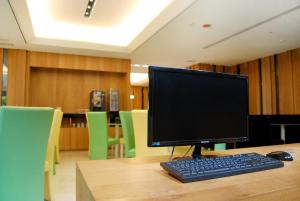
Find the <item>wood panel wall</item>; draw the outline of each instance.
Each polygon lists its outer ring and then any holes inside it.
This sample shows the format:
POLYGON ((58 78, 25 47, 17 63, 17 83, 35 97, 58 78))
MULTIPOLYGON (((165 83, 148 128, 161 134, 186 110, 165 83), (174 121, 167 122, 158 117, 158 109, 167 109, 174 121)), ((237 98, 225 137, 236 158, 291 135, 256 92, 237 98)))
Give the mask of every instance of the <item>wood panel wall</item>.
POLYGON ((132 100, 131 101, 131 108, 134 109, 148 109, 148 87, 138 86, 132 86, 131 89, 131 94, 134 95, 134 99, 132 100))
POLYGON ((63 106, 67 112, 74 112, 88 107, 86 100, 88 93, 84 96, 83 101, 79 100, 75 92, 76 90, 80 94, 80 89, 87 93, 87 90, 94 89, 105 85, 105 90, 109 85, 121 87, 120 92, 123 100, 122 104, 123 109, 130 109, 130 103, 129 98, 130 90, 130 60, 85 56, 38 52, 34 52, 22 50, 15 50, 11 49, 8 54, 9 56, 8 90, 7 105, 46 106, 63 106), (62 93, 63 89, 67 91, 62 93), (73 104, 72 108, 68 106, 73 104), (100 77, 96 79, 96 75, 100 77), (72 91, 71 94, 67 92, 72 91))
POLYGON ((281 53, 276 55, 270 56, 241 64, 236 66, 228 66, 214 65, 202 64, 198 64, 188 67, 189 69, 200 70, 205 70, 212 71, 211 69, 216 72, 237 73, 248 75, 249 83, 249 114, 258 115, 262 114, 266 115, 285 114, 300 114, 300 48, 281 53))
POLYGON ((259 61, 257 60, 249 62, 240 65, 240 74, 243 75, 248 75, 248 79, 249 101, 249 113, 250 115, 254 115, 261 114, 261 97, 260 78, 259 65, 259 61))
POLYGON ((237 74, 237 66, 224 66, 224 68, 223 72, 227 73, 236 74, 237 74))
POLYGON ((278 72, 279 94, 279 113, 282 114, 293 114, 294 112, 294 95, 293 90, 294 92, 293 79, 293 68, 292 64, 291 51, 290 51, 277 55, 278 72))
POLYGON ((2 81, 3 75, 2 77, 3 65, 3 50, 4 49, 0 48, 0 107, 2 104, 2 81))
POLYGON ((143 87, 143 92, 142 90, 143 94, 143 109, 148 109, 148 87, 143 87))
POLYGON ((27 51, 23 50, 9 49, 8 52, 8 65, 7 96, 7 105, 24 106, 25 104, 26 79, 27 63, 27 51))
POLYGON ((293 50, 292 52, 292 56, 293 74, 293 84, 294 102, 294 113, 296 114, 300 114, 300 47, 299 49, 293 50))
POLYGON ((83 70, 98 71, 113 72, 126 73, 130 72, 130 60, 126 59, 105 58, 101 57, 83 56, 78 55, 60 54, 55 53, 37 52, 31 51, 28 55, 29 66, 38 67, 52 68, 71 69, 83 70))
POLYGON ((93 90, 103 90, 106 94, 106 108, 109 108, 109 92, 110 88, 119 89, 119 104, 120 110, 129 109, 125 104, 129 98, 126 92, 126 74, 124 73, 100 72, 64 69, 42 68, 31 67, 30 80, 30 92, 29 105, 36 106, 43 106, 60 107, 66 113, 77 113, 85 109, 89 109, 89 93, 93 90))
POLYGON ((277 114, 277 103, 276 84, 275 65, 274 56, 269 56, 271 57, 266 57, 262 59, 261 60, 261 71, 262 95, 262 107, 263 111, 262 112, 263 114, 268 115, 277 114))
POLYGON ((214 71, 214 65, 206 64, 198 63, 200 64, 196 64, 189 67, 189 69, 196 70, 212 71, 214 71))

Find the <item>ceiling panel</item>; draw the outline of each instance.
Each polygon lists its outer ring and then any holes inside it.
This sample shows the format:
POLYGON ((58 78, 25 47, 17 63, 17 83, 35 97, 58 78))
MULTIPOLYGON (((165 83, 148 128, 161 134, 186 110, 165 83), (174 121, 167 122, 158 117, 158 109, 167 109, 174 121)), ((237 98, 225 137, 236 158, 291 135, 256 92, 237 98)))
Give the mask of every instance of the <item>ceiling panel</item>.
POLYGON ((0 47, 13 48, 23 48, 25 44, 25 42, 20 31, 17 23, 14 17, 13 13, 7 0, 0 0, 0 28, 1 26, 0 33, 0 47))
POLYGON ((300 18, 299 11, 300 0, 254 0, 250 1, 230 0, 225 1, 219 0, 199 0, 193 6, 186 10, 137 49, 133 52, 132 57, 133 63, 161 65, 168 66, 182 67, 201 62, 205 63, 222 64, 230 65, 282 51, 300 46, 299 39, 299 23, 297 24, 300 18), (274 43, 275 37, 280 35, 284 38, 289 38, 289 42, 282 44, 274 43), (208 23, 213 27, 206 29, 202 28, 202 25, 208 23), (209 44, 214 46, 205 49, 209 44), (271 31, 275 34, 267 34, 271 31), (192 63, 187 61, 192 59, 192 63))

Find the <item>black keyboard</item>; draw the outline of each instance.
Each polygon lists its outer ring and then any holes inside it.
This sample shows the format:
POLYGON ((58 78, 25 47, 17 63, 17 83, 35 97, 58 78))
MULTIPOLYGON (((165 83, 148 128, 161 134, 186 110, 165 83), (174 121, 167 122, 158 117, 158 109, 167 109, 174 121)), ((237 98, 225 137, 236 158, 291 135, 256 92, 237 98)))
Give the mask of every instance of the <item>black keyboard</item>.
POLYGON ((204 180, 235 175, 240 174, 248 173, 270 169, 282 167, 285 165, 282 161, 277 160, 255 153, 248 153, 244 154, 240 154, 227 156, 207 158, 198 159, 190 160, 181 160, 159 163, 166 171, 179 180, 184 183, 189 182, 204 180))

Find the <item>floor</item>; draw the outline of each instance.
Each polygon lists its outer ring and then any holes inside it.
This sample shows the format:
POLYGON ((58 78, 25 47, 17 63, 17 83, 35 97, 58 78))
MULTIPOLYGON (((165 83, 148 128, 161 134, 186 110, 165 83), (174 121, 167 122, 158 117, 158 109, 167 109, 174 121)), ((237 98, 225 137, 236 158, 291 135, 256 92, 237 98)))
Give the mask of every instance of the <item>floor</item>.
POLYGON ((76 201, 76 171, 75 166, 76 168, 76 162, 79 161, 88 160, 88 152, 86 151, 63 151, 65 152, 60 152, 61 162, 61 163, 56 166, 56 174, 54 177, 54 193, 55 201, 76 201))

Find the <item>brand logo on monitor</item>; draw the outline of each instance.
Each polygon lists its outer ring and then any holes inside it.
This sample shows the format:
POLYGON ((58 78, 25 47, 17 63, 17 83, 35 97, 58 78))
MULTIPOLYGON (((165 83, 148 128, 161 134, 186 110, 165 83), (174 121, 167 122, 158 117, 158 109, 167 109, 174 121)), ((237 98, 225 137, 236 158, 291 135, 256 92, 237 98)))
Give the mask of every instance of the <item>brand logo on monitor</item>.
POLYGON ((160 146, 160 142, 153 142, 152 145, 155 146, 160 146))

